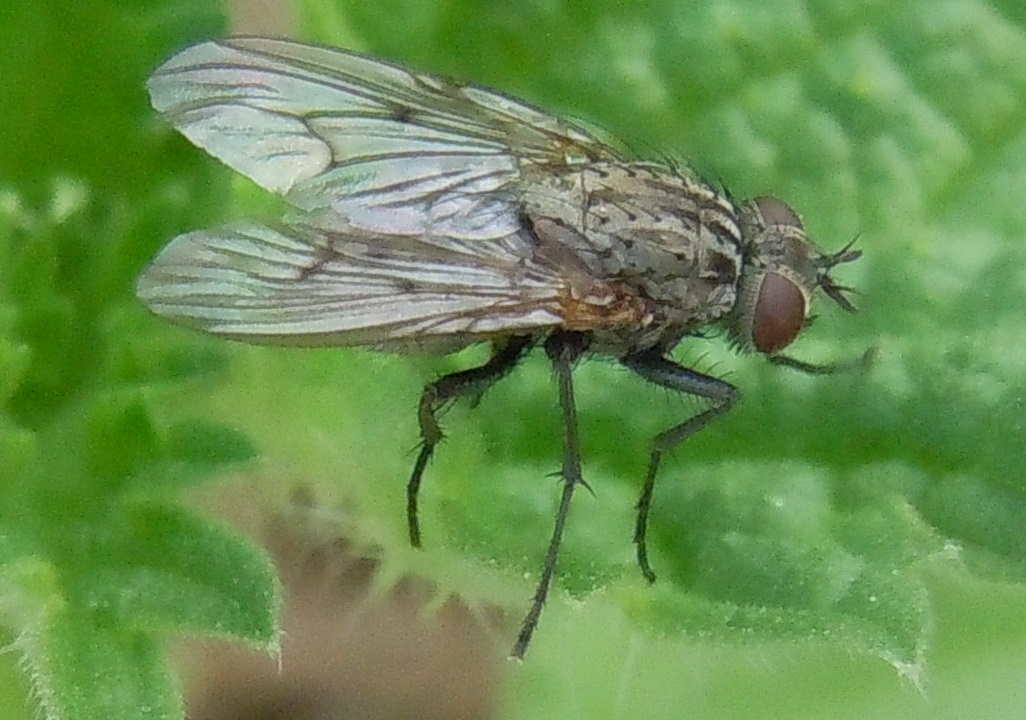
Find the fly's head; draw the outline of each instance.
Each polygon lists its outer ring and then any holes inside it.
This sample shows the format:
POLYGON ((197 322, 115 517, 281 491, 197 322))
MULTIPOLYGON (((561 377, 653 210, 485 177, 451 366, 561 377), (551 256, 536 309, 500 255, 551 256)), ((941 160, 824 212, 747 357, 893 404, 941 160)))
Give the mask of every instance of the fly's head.
POLYGON ((839 264, 853 261, 861 255, 850 243, 835 254, 823 255, 808 238, 798 214, 785 203, 770 197, 760 197, 744 203, 740 208, 739 218, 742 237, 743 262, 739 280, 736 304, 724 320, 732 341, 743 351, 756 351, 773 356, 792 343, 810 320, 810 303, 816 291, 820 290, 847 311, 853 312, 855 308, 845 294, 851 289, 836 283, 830 276, 831 269, 839 264))

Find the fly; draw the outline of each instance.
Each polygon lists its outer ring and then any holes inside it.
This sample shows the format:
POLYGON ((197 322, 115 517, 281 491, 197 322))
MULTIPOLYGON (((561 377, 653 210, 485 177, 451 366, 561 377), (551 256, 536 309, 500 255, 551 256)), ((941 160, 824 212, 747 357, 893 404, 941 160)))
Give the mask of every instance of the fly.
POLYGON ((821 291, 848 312, 855 309, 829 271, 860 256, 850 245, 830 255, 815 249, 794 209, 771 197, 737 201, 680 167, 636 161, 575 123, 492 91, 413 71, 342 50, 258 37, 236 37, 192 46, 160 65, 147 84, 155 108, 192 142, 294 207, 279 228, 243 222, 178 236, 156 257, 138 280, 137 295, 153 312, 181 325, 251 343, 317 346, 368 346, 387 350, 449 353, 483 341, 492 344, 492 356, 483 365, 439 378, 424 388, 417 411, 422 444, 406 488, 409 541, 420 547, 417 501, 424 472, 442 436, 437 417, 455 398, 477 398, 513 369, 531 349, 540 345, 555 368, 564 431, 561 496, 538 585, 511 654, 523 658, 550 589, 573 491, 584 483, 571 368, 585 354, 608 355, 651 383, 705 400, 707 408, 656 436, 637 505, 634 539, 640 571, 649 582, 656 580, 647 555, 646 528, 661 456, 731 408, 739 397, 737 387, 671 360, 669 353, 682 339, 718 325, 740 352, 761 352, 772 361, 808 372, 831 372, 842 366, 815 366, 780 354, 808 324, 811 299, 821 291))

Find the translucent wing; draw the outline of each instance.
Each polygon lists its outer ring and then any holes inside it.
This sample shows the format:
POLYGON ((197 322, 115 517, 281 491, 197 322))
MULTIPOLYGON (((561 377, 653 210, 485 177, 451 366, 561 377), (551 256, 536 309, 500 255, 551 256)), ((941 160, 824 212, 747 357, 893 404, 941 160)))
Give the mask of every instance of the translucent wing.
POLYGON ((191 233, 174 239, 143 274, 136 290, 150 309, 178 323, 251 342, 321 345, 369 345, 451 350, 498 333, 528 332, 555 327, 586 329, 616 325, 644 310, 632 297, 626 304, 613 287, 594 279, 581 264, 544 260, 538 238, 521 226, 521 192, 530 172, 559 170, 588 161, 617 159, 619 154, 576 125, 490 91, 420 74, 350 53, 285 41, 256 38, 236 38, 189 47, 159 67, 148 83, 154 106, 193 142, 264 187, 282 195, 301 212, 283 231, 251 224, 191 233))
POLYGON ((441 250, 426 255, 423 245, 409 238, 329 234, 311 227, 292 226, 280 231, 254 224, 240 224, 186 234, 174 239, 139 279, 137 295, 155 312, 184 325, 250 342, 310 345, 367 345, 449 351, 476 342, 489 334, 532 330, 562 325, 567 284, 543 265, 523 257, 527 251, 515 235, 497 243, 491 262, 441 250))
POLYGON ((578 125, 546 114, 536 108, 481 88, 421 74, 352 53, 282 40, 240 37, 198 44, 179 53, 156 70, 148 85, 154 107, 193 142, 263 187, 279 194, 326 227, 341 217, 348 226, 378 233, 435 235, 471 239, 501 238, 516 230, 520 176, 527 166, 566 166, 588 161, 620 158, 620 154, 578 125))

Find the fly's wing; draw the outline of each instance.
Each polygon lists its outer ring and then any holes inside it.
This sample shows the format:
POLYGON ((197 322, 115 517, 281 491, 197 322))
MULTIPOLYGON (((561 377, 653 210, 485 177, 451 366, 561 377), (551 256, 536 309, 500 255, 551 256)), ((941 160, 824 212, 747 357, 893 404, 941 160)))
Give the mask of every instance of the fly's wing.
POLYGON ((411 71, 349 52, 288 41, 251 37, 238 37, 198 44, 179 53, 157 69, 148 84, 153 106, 191 141, 268 190, 278 193, 324 227, 337 223, 368 232, 486 240, 503 237, 517 229, 520 172, 527 166, 563 167, 587 161, 620 159, 620 154, 581 127, 489 90, 411 71))
POLYGON ((352 345, 453 350, 495 333, 525 332, 562 325, 567 297, 566 283, 545 266, 523 257, 522 239, 514 235, 494 243, 491 261, 439 250, 428 255, 416 240, 402 237, 331 234, 309 226, 293 226, 278 230, 254 224, 241 224, 190 233, 174 239, 140 278, 136 293, 153 311, 180 324, 249 342, 306 345, 352 345))
POLYGON ((189 47, 157 69, 148 84, 154 105, 190 140, 267 189, 282 195, 301 212, 283 231, 249 224, 192 233, 175 238, 139 279, 138 295, 153 311, 176 322, 247 341, 286 344, 455 348, 497 333, 531 332, 544 328, 590 329, 615 325, 641 312, 638 302, 624 302, 615 290, 578 267, 567 268, 543 257, 519 219, 523 174, 528 169, 557 171, 581 162, 617 159, 618 153, 577 126, 490 91, 413 72, 351 53, 285 41, 256 38, 235 38, 189 47))

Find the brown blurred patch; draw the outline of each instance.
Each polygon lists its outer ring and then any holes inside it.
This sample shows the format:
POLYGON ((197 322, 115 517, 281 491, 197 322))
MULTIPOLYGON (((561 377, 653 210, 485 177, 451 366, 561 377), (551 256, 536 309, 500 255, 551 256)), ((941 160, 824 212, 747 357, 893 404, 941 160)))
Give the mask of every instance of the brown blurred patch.
MULTIPOLYGON (((218 641, 188 642, 179 657, 186 692, 188 717, 192 720, 259 720, 275 718, 298 720, 357 718, 372 720, 489 718, 495 714, 499 675, 504 659, 500 643, 483 621, 460 603, 451 599, 437 613, 423 611, 432 589, 424 582, 408 578, 383 595, 370 587, 378 564, 341 537, 327 538, 305 526, 292 512, 276 517, 258 533, 278 565, 287 594, 282 623, 285 631, 281 661, 234 644, 218 641)), ((254 512, 236 506, 231 514, 243 525, 252 526, 254 512)))
POLYGON ((290 37, 294 35, 296 9, 290 0, 231 0, 228 9, 228 18, 230 22, 230 33, 238 34, 264 35, 278 37, 290 37))

